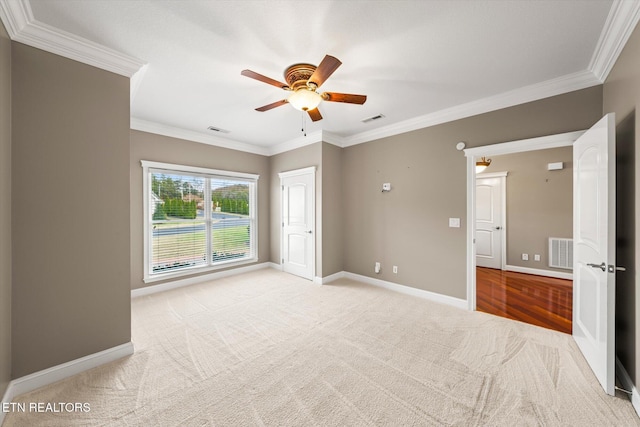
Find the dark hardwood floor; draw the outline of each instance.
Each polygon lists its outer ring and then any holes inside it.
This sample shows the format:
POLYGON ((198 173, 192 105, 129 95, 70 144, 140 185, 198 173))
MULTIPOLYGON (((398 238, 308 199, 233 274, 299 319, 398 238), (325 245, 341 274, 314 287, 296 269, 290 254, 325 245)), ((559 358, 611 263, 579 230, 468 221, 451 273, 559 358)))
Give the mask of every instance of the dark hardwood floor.
POLYGON ((505 271, 488 268, 478 267, 476 273, 476 306, 477 310, 571 334, 572 330, 572 305, 573 281, 505 271))

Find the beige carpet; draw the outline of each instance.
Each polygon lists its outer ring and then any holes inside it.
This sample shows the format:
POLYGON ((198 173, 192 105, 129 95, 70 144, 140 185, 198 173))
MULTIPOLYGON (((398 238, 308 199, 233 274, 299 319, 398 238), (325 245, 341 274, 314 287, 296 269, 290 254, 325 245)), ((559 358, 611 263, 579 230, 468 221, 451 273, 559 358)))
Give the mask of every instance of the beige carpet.
POLYGON ((345 279, 322 286, 273 270, 265 270, 132 300, 133 336, 135 355, 19 397, 17 402, 89 402, 91 412, 72 414, 7 414, 4 426, 253 426, 358 426, 362 425, 415 426, 447 425, 464 426, 527 426, 531 425, 616 426, 640 425, 639 420, 627 398, 606 396, 594 378, 570 336, 477 312, 468 312, 345 279))

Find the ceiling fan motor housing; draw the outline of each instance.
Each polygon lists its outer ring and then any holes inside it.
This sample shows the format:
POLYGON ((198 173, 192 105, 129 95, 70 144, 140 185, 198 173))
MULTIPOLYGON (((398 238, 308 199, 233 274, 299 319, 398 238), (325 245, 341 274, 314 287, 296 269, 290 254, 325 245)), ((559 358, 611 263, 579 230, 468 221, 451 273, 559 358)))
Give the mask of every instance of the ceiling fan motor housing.
POLYGON ((312 87, 307 86, 308 81, 315 71, 317 67, 311 64, 300 63, 302 64, 295 64, 287 68, 284 73, 284 77, 291 90, 295 91, 304 87, 313 90, 318 86, 312 83, 312 87))

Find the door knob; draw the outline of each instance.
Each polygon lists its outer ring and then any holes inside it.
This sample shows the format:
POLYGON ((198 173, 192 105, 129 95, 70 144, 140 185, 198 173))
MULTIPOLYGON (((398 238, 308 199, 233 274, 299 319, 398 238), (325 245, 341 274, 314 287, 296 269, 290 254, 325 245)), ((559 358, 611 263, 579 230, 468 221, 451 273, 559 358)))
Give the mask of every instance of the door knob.
POLYGON ((497 226, 493 228, 495 228, 495 230, 500 230, 503 228, 501 226, 497 226))
POLYGON ((312 234, 312 230, 307 230, 309 231, 305 231, 307 232, 305 233, 312 234))
POLYGON ((607 266, 603 261, 601 264, 597 264, 589 263, 587 265, 593 268, 599 268, 603 270, 601 271, 605 271, 607 270, 607 266))

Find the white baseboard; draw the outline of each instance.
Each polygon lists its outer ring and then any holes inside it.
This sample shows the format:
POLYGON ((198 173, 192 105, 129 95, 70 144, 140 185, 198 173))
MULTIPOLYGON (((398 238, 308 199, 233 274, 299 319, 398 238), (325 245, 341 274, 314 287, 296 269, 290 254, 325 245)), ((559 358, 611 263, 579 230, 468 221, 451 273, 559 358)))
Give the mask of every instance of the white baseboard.
MULTIPOLYGON (((55 366, 22 377, 11 381, 3 397, 2 402, 11 402, 15 397, 88 370, 133 354, 134 348, 132 341, 124 344, 86 356, 55 366)), ((0 411, 0 426, 4 419, 4 412, 0 411)))
POLYGON ((505 270, 509 271, 522 273, 550 277, 557 278, 569 280, 573 280, 573 274, 548 270, 530 268, 526 267, 516 266, 510 265, 506 265, 505 270))
POLYGON ((265 264, 268 264, 269 268, 271 268, 279 271, 283 271, 283 267, 282 264, 278 264, 273 262, 269 262, 265 264))
POLYGON ((256 264, 207 274, 150 286, 131 290, 131 297, 134 298, 144 296, 191 285, 244 273, 266 268, 273 268, 280 269, 280 265, 270 262, 263 262, 265 263, 256 264))
POLYGON ((317 281, 316 283, 323 284, 327 284, 334 281, 339 279, 344 278, 346 273, 343 271, 341 271, 322 278, 316 277, 317 281))
POLYGON ((619 359, 616 356, 616 375, 624 389, 633 392, 630 396, 631 403, 637 414, 640 418, 640 395, 631 378, 619 359))
POLYGON ((463 309, 468 311, 468 305, 466 300, 449 296, 428 291, 408 286, 398 284, 348 272, 343 272, 343 277, 380 287, 429 300, 463 309))

